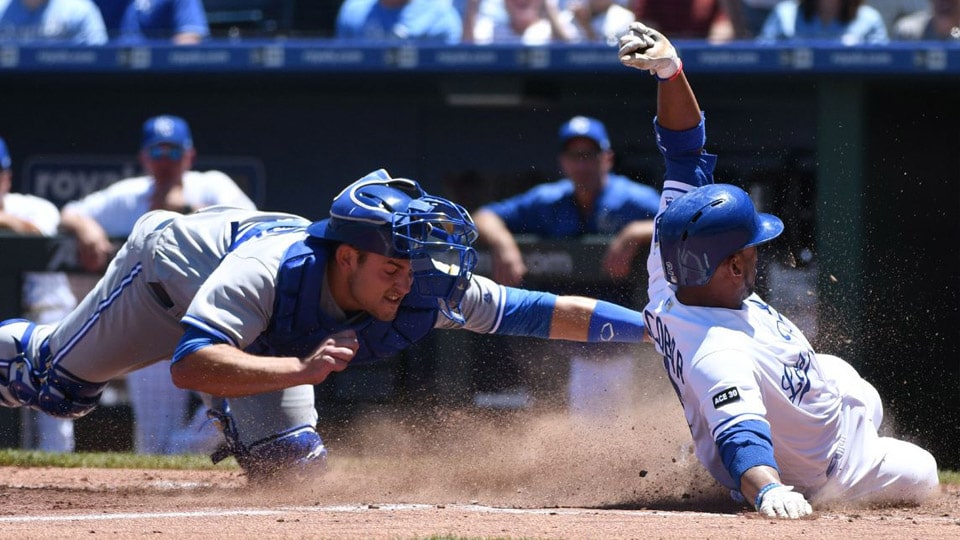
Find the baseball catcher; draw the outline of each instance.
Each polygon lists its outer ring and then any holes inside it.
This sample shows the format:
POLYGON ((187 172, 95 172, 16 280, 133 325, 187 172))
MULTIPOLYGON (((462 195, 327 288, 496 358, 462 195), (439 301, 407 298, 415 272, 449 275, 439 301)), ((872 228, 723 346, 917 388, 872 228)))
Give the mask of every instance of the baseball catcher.
POLYGON ((227 448, 214 459, 234 455, 251 480, 259 481, 289 472, 309 478, 308 472, 323 468, 327 451, 318 432, 313 386, 352 364, 390 357, 422 339, 434 329, 462 329, 478 332, 591 342, 640 342, 645 334, 640 313, 605 301, 506 287, 474 274, 476 227, 466 210, 449 200, 427 194, 415 180, 392 177, 381 168, 352 183, 333 199, 329 218, 314 223, 292 214, 261 212, 218 206, 186 215, 160 210, 144 214, 96 287, 58 326, 38 325, 22 319, 0 322, 0 404, 9 407, 27 406, 61 417, 80 417, 93 409, 109 379, 172 355, 171 373, 175 384, 210 395, 211 413, 223 424, 227 448))

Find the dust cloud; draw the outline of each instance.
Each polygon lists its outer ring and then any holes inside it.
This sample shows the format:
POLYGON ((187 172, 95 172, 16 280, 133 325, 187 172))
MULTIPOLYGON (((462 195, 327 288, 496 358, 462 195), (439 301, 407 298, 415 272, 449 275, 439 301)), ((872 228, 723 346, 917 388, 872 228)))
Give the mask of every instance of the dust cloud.
POLYGON ((292 490, 288 484, 281 491, 289 497, 295 493, 321 503, 380 503, 475 504, 517 508, 564 507, 684 509, 731 508, 730 496, 709 477, 692 454, 690 436, 678 402, 658 360, 642 357, 630 379, 629 400, 605 415, 574 415, 565 407, 545 406, 516 411, 495 411, 472 408, 454 410, 434 409, 413 413, 371 409, 344 435, 328 442, 330 468, 321 478, 292 490))

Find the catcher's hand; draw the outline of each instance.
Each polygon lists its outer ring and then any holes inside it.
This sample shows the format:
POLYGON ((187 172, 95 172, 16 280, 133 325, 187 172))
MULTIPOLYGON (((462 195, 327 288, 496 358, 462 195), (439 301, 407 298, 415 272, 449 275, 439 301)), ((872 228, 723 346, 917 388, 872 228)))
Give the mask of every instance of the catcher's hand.
POLYGON ((638 69, 647 70, 661 80, 669 79, 680 71, 682 64, 675 49, 668 39, 661 33, 639 22, 635 22, 630 25, 627 33, 620 37, 619 59, 624 65, 638 69))
POLYGON ((806 516, 812 513, 812 508, 801 493, 794 492, 792 486, 776 485, 763 493, 759 502, 758 511, 765 516, 777 518, 786 518, 795 519, 806 516))

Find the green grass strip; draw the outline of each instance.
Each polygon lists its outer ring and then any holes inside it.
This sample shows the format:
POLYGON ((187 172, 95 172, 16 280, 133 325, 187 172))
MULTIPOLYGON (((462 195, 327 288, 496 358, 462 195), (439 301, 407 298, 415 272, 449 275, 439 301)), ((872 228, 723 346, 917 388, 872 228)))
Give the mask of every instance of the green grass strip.
POLYGON ((107 452, 101 453, 53 453, 12 449, 0 449, 0 466, 82 468, 106 468, 200 470, 225 469, 237 468, 236 462, 231 458, 215 465, 207 455, 196 454, 167 456, 163 455, 145 455, 107 452))

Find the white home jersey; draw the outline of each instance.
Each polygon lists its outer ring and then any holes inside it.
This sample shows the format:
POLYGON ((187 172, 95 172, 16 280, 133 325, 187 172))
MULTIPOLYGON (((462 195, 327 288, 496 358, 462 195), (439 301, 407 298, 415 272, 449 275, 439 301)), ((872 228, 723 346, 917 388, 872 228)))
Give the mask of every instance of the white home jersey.
MULTIPOLYGON (((737 479, 732 479, 721 461, 715 438, 726 429, 744 420, 759 420, 770 423, 775 454, 783 482, 800 487, 814 487, 823 483, 840 440, 834 435, 838 432, 842 396, 835 381, 826 379, 810 344, 793 323, 754 294, 745 300, 739 310, 684 305, 676 299, 674 287, 665 281, 661 267, 659 246, 655 242, 648 259, 650 301, 644 310, 645 322, 654 339, 657 350, 664 355, 665 367, 682 403, 694 442, 696 455, 712 475, 731 490, 739 488, 737 479), (821 475, 810 475, 809 471, 820 471, 821 475)), ((664 186, 662 209, 674 198, 693 188, 688 185, 668 181, 664 186)))
POLYGON ((810 345, 793 324, 754 294, 737 310, 684 306, 672 295, 659 298, 647 306, 645 313, 646 324, 652 331, 658 351, 664 354, 665 366, 683 404, 685 415, 695 443, 697 456, 713 476, 733 490, 738 487, 721 462, 715 438, 730 426, 745 420, 761 420, 778 427, 771 430, 776 459, 781 469, 783 481, 795 486, 810 486, 810 482, 822 482, 826 477, 812 478, 800 471, 820 470, 825 474, 839 442, 833 435, 839 430, 841 396, 836 383, 826 378, 810 345))
MULTIPOLYGON (((129 234, 137 220, 150 210, 150 199, 154 186, 152 178, 148 176, 142 176, 119 181, 99 191, 92 193, 81 199, 67 203, 64 208, 92 218, 103 227, 108 236, 116 238, 125 237, 129 234)), ((255 205, 230 177, 219 171, 185 171, 183 178, 183 196, 186 203, 195 208, 222 205, 254 210, 255 205)))
MULTIPOLYGON (((664 279, 659 246, 655 237, 648 261, 650 300, 644 310, 645 322, 684 409, 699 461, 717 481, 732 490, 739 489, 739 479, 732 478, 721 460, 716 438, 733 425, 750 420, 765 422, 770 426, 774 455, 783 483, 794 486, 815 503, 837 500, 921 501, 935 491, 937 483, 935 459, 920 447, 877 434, 884 413, 878 392, 842 359, 826 354, 817 355, 798 327, 754 293, 737 309, 690 306, 678 302, 674 287, 664 279)), ((673 199, 693 189, 688 183, 666 180, 661 197, 661 213, 673 199)))

